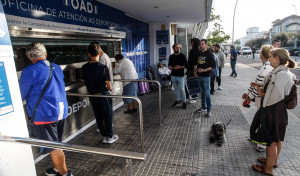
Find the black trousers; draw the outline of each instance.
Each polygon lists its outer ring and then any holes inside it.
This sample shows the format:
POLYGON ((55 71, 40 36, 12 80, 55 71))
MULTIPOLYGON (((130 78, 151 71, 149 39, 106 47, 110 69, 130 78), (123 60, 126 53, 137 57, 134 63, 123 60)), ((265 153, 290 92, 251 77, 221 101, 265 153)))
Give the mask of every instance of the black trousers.
POLYGON ((217 83, 218 81, 218 86, 221 86, 221 77, 222 67, 219 67, 219 75, 220 76, 216 77, 217 83))

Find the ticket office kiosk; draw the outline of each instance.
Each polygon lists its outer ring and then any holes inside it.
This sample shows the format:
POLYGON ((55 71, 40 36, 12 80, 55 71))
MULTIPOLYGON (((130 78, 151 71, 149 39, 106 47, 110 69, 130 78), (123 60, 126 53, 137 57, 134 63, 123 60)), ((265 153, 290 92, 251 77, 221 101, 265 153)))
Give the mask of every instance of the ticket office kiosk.
MULTIPOLYGON (((26 49, 24 48, 29 44, 35 42, 40 42, 44 44, 47 50, 47 59, 51 62, 60 65, 64 73, 65 78, 64 79, 66 87, 65 89, 67 92, 87 94, 87 92, 82 75, 82 67, 89 59, 87 52, 87 47, 91 41, 98 41, 102 49, 111 58, 113 66, 115 63, 114 56, 119 53, 121 53, 121 39, 117 36, 93 35, 81 33, 75 33, 59 31, 14 27, 9 27, 18 77, 20 78, 22 70, 31 63, 27 58, 25 54, 26 49)), ((68 97, 68 117, 65 125, 64 138, 69 136, 85 125, 94 120, 94 115, 88 99, 87 97, 68 97)), ((112 94, 115 95, 122 95, 122 83, 118 82, 114 82, 112 94)), ((115 106, 123 100, 120 99, 113 99, 113 106, 115 106)), ((38 148, 33 148, 35 157, 37 157, 39 152, 38 148)), ((120 75, 115 75, 113 79, 120 79, 120 75)), ((25 105, 24 108, 26 112, 25 105)))

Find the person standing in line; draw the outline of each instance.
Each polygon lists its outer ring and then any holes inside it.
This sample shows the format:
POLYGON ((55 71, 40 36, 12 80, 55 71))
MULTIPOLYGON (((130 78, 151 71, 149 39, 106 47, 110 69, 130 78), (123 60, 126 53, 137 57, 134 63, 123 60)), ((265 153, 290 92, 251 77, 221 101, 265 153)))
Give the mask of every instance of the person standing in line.
MULTIPOLYGON (((187 79, 194 77, 194 63, 196 63, 198 58, 200 55, 200 47, 199 49, 200 44, 200 40, 198 38, 195 38, 191 39, 191 44, 192 48, 189 53, 188 60, 186 76, 187 79)), ((196 103, 196 100, 191 98, 196 98, 194 97, 198 95, 190 96, 187 88, 186 86, 186 98, 189 99, 189 103, 196 103)))
POLYGON ((203 38, 200 42, 200 55, 196 63, 194 63, 194 69, 195 67, 194 73, 195 77, 198 77, 198 79, 200 86, 202 102, 202 107, 195 112, 207 112, 206 117, 210 117, 212 116, 211 111, 212 110, 210 94, 210 75, 212 70, 216 67, 216 63, 214 57, 214 56, 207 48, 207 40, 203 38))
POLYGON ((102 64, 107 66, 109 71, 109 76, 110 74, 111 82, 110 80, 112 87, 113 85, 113 72, 112 67, 111 60, 107 54, 103 51, 99 43, 97 42, 92 42, 89 44, 96 44, 100 46, 100 53, 99 62, 102 64))
POLYGON ((281 41, 279 40, 273 40, 272 43, 273 48, 280 48, 281 46, 281 41))
POLYGON ((296 63, 290 58, 289 53, 286 49, 279 48, 275 48, 271 50, 270 65, 274 68, 265 78, 261 85, 253 81, 251 84, 252 87, 257 87, 257 91, 260 96, 264 97, 262 106, 264 109, 266 128, 270 133, 272 139, 272 143, 267 146, 266 153, 266 157, 260 157, 256 160, 266 165, 252 165, 253 170, 262 173, 266 175, 273 175, 273 167, 278 167, 278 160, 282 147, 282 142, 284 141, 285 137, 286 128, 288 124, 288 113, 286 108, 284 98, 290 94, 292 86, 294 85, 294 81, 297 77, 287 69, 296 67, 296 63))
MULTIPOLYGON (((127 58, 124 58, 124 56, 120 54, 117 54, 115 57, 117 63, 116 68, 113 69, 114 74, 119 74, 121 75, 121 79, 129 79, 134 80, 138 79, 138 75, 132 61, 127 58)), ((137 82, 123 82, 123 96, 133 96, 137 97, 138 87, 137 82)), ((128 105, 128 107, 126 111, 123 112, 125 113, 130 113, 137 112, 137 103, 135 100, 131 99, 123 99, 124 103, 128 105)))
POLYGON ((255 59, 255 54, 256 50, 254 46, 252 46, 252 51, 253 59, 255 59))
POLYGON ((215 91, 214 87, 216 78, 219 76, 219 63, 217 55, 214 54, 215 49, 215 45, 213 45, 211 49, 212 53, 213 53, 216 64, 216 66, 211 72, 211 74, 210 79, 211 77, 210 84, 210 94, 213 95, 214 95, 215 91))
MULTIPOLYGON (((22 98, 22 100, 26 100, 26 108, 30 119, 34 116, 32 120, 34 124, 34 130, 36 133, 38 139, 61 142, 63 134, 65 121, 68 114, 68 104, 65 90, 64 75, 62 69, 56 64, 52 63, 52 74, 50 71, 50 62, 46 59, 47 53, 45 46, 41 43, 37 42, 27 46, 26 54, 28 58, 33 64, 24 68, 22 72, 19 84, 22 98), (48 79, 49 83, 45 90, 46 90, 39 103, 35 112, 34 110, 44 87, 48 79), (51 77, 49 80, 49 73, 51 77)), ((54 167, 50 168, 45 171, 45 175, 55 175, 72 176, 71 171, 68 171, 66 165, 64 152, 60 149, 41 148, 41 153, 44 154, 50 153, 54 167)))
POLYGON ((222 90, 223 89, 221 85, 221 78, 222 68, 224 68, 225 62, 225 58, 224 53, 220 50, 220 46, 219 44, 215 44, 215 48, 214 53, 218 58, 219 70, 218 75, 220 75, 216 78, 218 83, 218 90, 222 90))
POLYGON ((168 67, 171 71, 171 77, 172 83, 175 89, 176 102, 171 106, 173 107, 182 105, 180 103, 180 96, 182 99, 183 103, 182 108, 185 109, 187 108, 186 99, 185 89, 184 72, 184 68, 186 67, 187 63, 187 62, 186 58, 184 54, 180 53, 180 49, 178 44, 174 44, 172 48, 173 48, 174 53, 171 55, 170 54, 169 60, 168 67))
MULTIPOLYGON (((108 67, 104 65, 99 62, 100 54, 101 52, 100 45, 96 44, 90 44, 88 47, 88 56, 90 57, 90 61, 88 62, 82 67, 83 75, 88 92, 92 95, 110 95, 111 85, 110 80, 111 80, 108 67)), ((113 112, 112 107, 112 99, 108 97, 106 98, 100 97, 102 98, 96 97, 89 97, 93 109, 96 120, 97 125, 101 135, 103 136, 103 143, 113 143, 118 140, 118 135, 113 134, 112 127, 113 112)))
MULTIPOLYGON (((270 64, 269 59, 271 56, 270 50, 273 48, 269 45, 263 45, 261 49, 260 56, 263 65, 260 69, 256 77, 255 83, 256 82, 260 84, 263 82, 265 77, 273 68, 270 64)), ((259 110, 261 103, 261 96, 259 96, 255 87, 249 87, 247 91, 242 95, 242 99, 246 100, 249 105, 252 99, 256 100, 255 101, 255 105, 257 108, 257 110, 259 110)), ((257 148, 256 150, 260 152, 264 152, 266 148, 264 145, 258 144, 257 143, 257 148)))
POLYGON ((234 46, 229 47, 231 48, 230 53, 231 54, 230 58, 231 62, 230 62, 232 70, 232 74, 231 72, 230 76, 237 77, 236 69, 237 55, 237 51, 236 51, 234 46))

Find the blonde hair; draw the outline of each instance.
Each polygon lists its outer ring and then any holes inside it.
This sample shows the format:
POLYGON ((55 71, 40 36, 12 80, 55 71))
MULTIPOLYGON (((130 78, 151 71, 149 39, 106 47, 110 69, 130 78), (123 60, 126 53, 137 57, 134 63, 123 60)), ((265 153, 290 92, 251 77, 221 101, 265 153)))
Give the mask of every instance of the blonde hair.
POLYGON ((291 59, 289 53, 286 49, 282 48, 275 48, 270 51, 273 57, 278 57, 280 61, 280 65, 287 65, 288 68, 294 68, 296 67, 296 63, 291 59))
POLYGON ((271 56, 270 50, 273 48, 269 45, 263 45, 261 48, 261 52, 263 56, 265 59, 269 59, 271 56))

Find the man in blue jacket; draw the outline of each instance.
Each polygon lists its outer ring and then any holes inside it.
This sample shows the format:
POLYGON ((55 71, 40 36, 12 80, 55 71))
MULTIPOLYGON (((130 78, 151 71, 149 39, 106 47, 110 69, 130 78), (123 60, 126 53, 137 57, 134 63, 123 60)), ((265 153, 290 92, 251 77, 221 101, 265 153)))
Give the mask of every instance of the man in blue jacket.
MULTIPOLYGON (((58 65, 52 63, 52 76, 45 92, 40 102, 37 107, 36 113, 33 120, 31 118, 35 107, 43 89, 49 77, 50 71, 50 63, 47 59, 46 61, 47 53, 45 46, 39 42, 28 45, 26 52, 27 58, 34 64, 27 67, 23 70, 19 84, 22 98, 22 100, 26 100, 26 107, 29 117, 34 123, 34 129, 38 139, 60 142, 62 141, 63 132, 65 120, 67 118, 68 110, 68 105, 66 97, 63 71, 61 69, 58 65)), ((42 148, 42 154, 50 153, 53 162, 54 168, 50 168, 45 171, 46 175, 55 175, 72 176, 71 172, 67 170, 64 153, 61 149, 42 148)))

